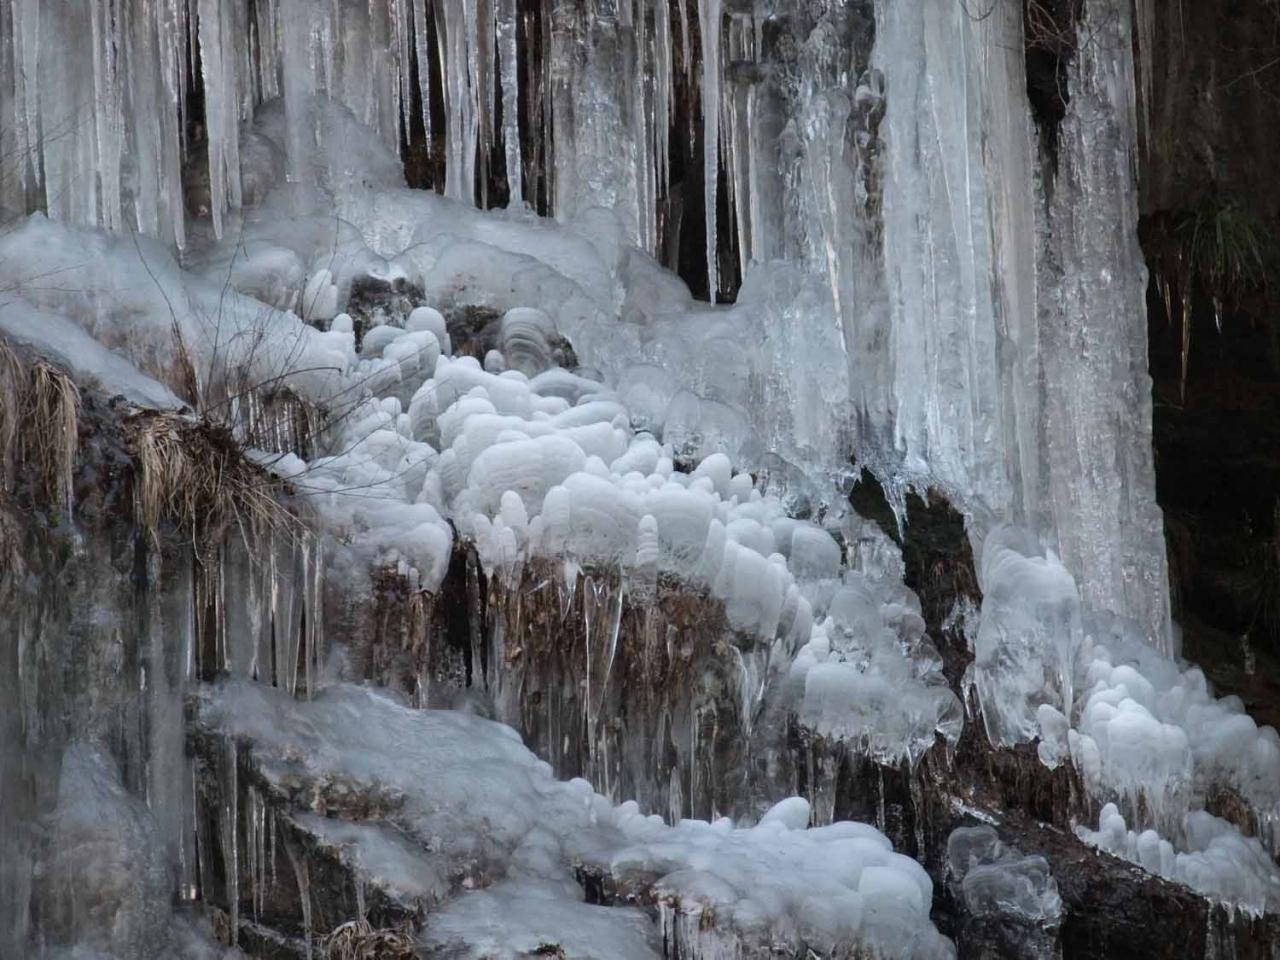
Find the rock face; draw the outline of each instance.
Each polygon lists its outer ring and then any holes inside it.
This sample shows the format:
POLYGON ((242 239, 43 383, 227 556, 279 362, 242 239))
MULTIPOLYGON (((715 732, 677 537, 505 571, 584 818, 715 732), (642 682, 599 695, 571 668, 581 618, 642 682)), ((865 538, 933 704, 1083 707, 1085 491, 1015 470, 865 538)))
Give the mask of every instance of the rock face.
POLYGON ((1147 5, 1143 36, 1150 48, 1142 60, 1150 75, 1144 79, 1146 135, 1141 167, 1144 213, 1193 205, 1205 192, 1218 191, 1247 198, 1264 217, 1280 216, 1280 191, 1267 161, 1271 132, 1280 120, 1280 107, 1274 96, 1277 64, 1273 60, 1280 47, 1280 18, 1273 3, 1208 2, 1173 12, 1154 4, 1147 5))
POLYGON ((1144 250, 1154 273, 1148 295, 1158 499, 1166 516, 1172 580, 1185 654, 1202 666, 1221 690, 1239 695, 1254 716, 1273 725, 1280 716, 1280 692, 1272 680, 1280 647, 1280 622, 1269 585, 1275 583, 1276 503, 1280 496, 1280 473, 1274 429, 1280 405, 1280 361, 1273 240, 1280 211, 1280 191, 1267 158, 1271 132, 1280 121, 1280 104, 1274 95, 1280 51, 1280 21, 1275 4, 1212 2, 1171 12, 1149 3, 1140 19, 1143 133, 1140 174, 1144 250), (1164 227, 1177 216, 1233 206, 1261 232, 1261 274, 1213 304, 1213 290, 1191 289, 1186 330, 1177 294, 1170 305, 1162 294, 1161 246, 1164 227), (1188 368, 1182 377, 1183 334, 1189 334, 1188 368))

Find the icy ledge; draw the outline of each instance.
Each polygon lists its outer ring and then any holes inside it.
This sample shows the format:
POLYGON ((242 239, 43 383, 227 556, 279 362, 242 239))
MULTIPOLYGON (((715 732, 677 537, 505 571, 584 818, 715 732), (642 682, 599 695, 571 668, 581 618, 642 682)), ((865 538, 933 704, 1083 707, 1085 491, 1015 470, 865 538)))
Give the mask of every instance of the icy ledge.
POLYGON ((1180 852, 1151 828, 1140 832, 1130 830, 1115 804, 1107 803, 1101 811, 1098 831, 1079 825, 1074 832, 1085 842, 1141 866, 1148 871, 1186 885, 1212 900, 1236 907, 1254 915, 1280 912, 1280 879, 1273 861, 1256 839, 1242 836, 1234 825, 1205 811, 1195 811, 1187 814, 1183 828, 1187 849, 1180 852))
MULTIPOLYGON (((547 934, 551 924, 567 957, 644 956, 719 957, 779 950, 789 955, 951 958, 955 949, 931 924, 932 883, 922 866, 892 850, 889 840, 871 826, 848 821, 809 830, 810 806, 800 797, 781 801, 752 827, 690 819, 671 827, 628 802, 616 807, 582 780, 558 781, 508 727, 461 712, 408 709, 381 691, 349 685, 332 686, 311 702, 299 702, 275 689, 236 680, 201 689, 196 706, 199 735, 229 738, 270 799, 330 816, 372 815, 393 825, 421 844, 421 857, 449 877, 455 895, 427 919, 428 943, 502 944, 508 952, 547 934), (595 878, 623 908, 589 905, 573 873, 595 878), (660 926, 639 919, 658 915, 660 926)), ((236 783, 224 784, 224 797, 237 795, 236 783)))

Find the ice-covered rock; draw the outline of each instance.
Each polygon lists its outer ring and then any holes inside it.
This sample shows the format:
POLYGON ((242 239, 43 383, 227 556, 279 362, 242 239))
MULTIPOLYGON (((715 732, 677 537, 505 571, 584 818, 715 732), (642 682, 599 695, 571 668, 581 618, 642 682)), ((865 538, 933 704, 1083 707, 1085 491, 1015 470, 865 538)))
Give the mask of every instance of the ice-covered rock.
POLYGON ((1186 846, 1180 849, 1151 829, 1138 832, 1130 829, 1115 805, 1108 803, 1102 809, 1097 830, 1081 825, 1076 828, 1077 835, 1087 843, 1140 865, 1148 871, 1185 884, 1208 897, 1256 914, 1280 910, 1280 871, 1271 857, 1256 839, 1243 836, 1235 826, 1204 811, 1191 812, 1182 826, 1186 846))
POLYGON ((949 958, 954 950, 928 921, 933 884, 921 866, 901 854, 874 828, 849 821, 808 829, 808 803, 797 798, 782 802, 753 826, 691 820, 672 825, 642 813, 634 803, 613 806, 583 781, 558 781, 508 727, 461 712, 410 709, 374 690, 337 684, 307 704, 259 684, 232 681, 201 691, 197 722, 205 734, 233 738, 243 746, 248 764, 278 793, 349 816, 373 810, 431 851, 464 886, 484 883, 477 869, 496 884, 481 892, 457 894, 430 929, 433 944, 447 945, 456 938, 476 949, 490 938, 512 937, 506 948, 544 936, 573 955, 587 956, 611 935, 635 957, 658 948, 658 929, 633 909, 588 907, 568 868, 575 865, 606 879, 629 898, 658 903, 663 929, 673 934, 682 956, 705 940, 748 952, 779 944, 834 953, 862 946, 888 956, 949 958), (824 902, 840 909, 815 909, 824 902))

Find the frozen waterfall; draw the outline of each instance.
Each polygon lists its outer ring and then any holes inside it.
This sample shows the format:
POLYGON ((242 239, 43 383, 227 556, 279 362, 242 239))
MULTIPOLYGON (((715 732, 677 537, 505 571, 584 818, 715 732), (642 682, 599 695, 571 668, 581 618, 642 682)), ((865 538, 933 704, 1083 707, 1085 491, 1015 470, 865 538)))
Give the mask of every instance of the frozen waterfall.
POLYGON ((0 0, 0 655, 0 954, 33 949, 42 960, 347 956, 375 941, 391 956, 844 957, 954 958, 965 937, 1009 936, 1046 958, 1089 890, 1114 890, 1196 922, 1206 954, 1280 930, 1280 738, 1178 657, 1154 468, 1135 161, 1149 4, 1081 0, 1054 121, 1028 102, 1022 3, 920 0, 0 0), (1107 883, 1069 883, 1061 865, 1107 883), (910 536, 925 521, 931 554, 910 536))
MULTIPOLYGON (((669 190, 668 144, 681 83, 691 92, 678 105, 700 107, 708 272, 713 291, 729 236, 746 273, 736 312, 753 314, 758 334, 738 349, 753 380, 751 402, 734 404, 767 451, 833 490, 854 451, 894 488, 932 484, 948 489, 982 530, 993 517, 1033 526, 1055 544, 1092 603, 1138 619, 1160 649, 1172 650, 1162 534, 1153 492, 1141 255, 1135 240, 1135 92, 1127 5, 1090 0, 1053 166, 1047 165, 1026 99, 1018 5, 998 2, 985 17, 952 0, 833 2, 796 10, 767 2, 668 6, 648 0, 602 0, 588 16, 573 2, 492 5, 471 0, 390 0, 380 3, 263 0, 253 5, 173 0, 123 5, 5 0, 0 15, 5 125, 0 201, 7 210, 45 209, 54 217, 187 243, 183 203, 209 210, 216 234, 255 188, 266 147, 240 130, 268 99, 283 94, 285 167, 291 180, 307 180, 319 154, 341 169, 352 146, 318 121, 310 102, 319 95, 341 103, 392 151, 409 142, 415 103, 426 128, 441 114, 446 194, 476 203, 500 153, 515 204, 526 191, 521 143, 546 142, 553 214, 566 224, 599 206, 615 211, 631 244, 659 253, 659 201, 669 190), (717 196, 723 193, 733 226, 717 229, 717 196), (188 113, 195 96, 203 98, 203 123, 195 127, 188 113)), ((603 345, 590 359, 600 369, 621 365, 623 349, 603 345)), ((660 314, 661 302, 632 308, 660 314)))

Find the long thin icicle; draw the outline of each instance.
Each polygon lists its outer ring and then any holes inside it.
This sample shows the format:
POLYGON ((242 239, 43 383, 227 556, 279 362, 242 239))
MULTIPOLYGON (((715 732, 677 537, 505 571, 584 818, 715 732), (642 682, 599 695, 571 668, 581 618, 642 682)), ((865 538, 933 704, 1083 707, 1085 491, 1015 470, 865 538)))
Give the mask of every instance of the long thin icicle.
POLYGON ((722 0, 699 0, 699 23, 701 32, 703 61, 702 94, 703 118, 703 139, 705 190, 704 198, 709 300, 715 302, 719 287, 717 255, 717 192, 719 161, 719 132, 721 88, 720 54, 721 38, 722 0))
POLYGON ((497 22, 498 48, 501 76, 502 104, 502 137, 505 147, 506 169, 509 198, 509 206, 518 207, 523 203, 523 184, 520 145, 518 72, 517 0, 500 0, 497 22))
POLYGON ((414 35, 422 120, 428 154, 433 151, 433 127, 431 115, 432 91, 432 71, 426 13, 429 0, 410 0, 412 6, 414 35))
POLYGON ((234 67, 234 45, 238 43, 239 33, 233 14, 233 5, 216 0, 200 0, 198 25, 205 96, 211 207, 215 236, 222 237, 223 215, 228 208, 240 206, 239 129, 237 79, 234 67))
POLYGON ((446 196, 474 203, 475 165, 478 126, 476 114, 474 81, 479 68, 471 62, 473 56, 469 36, 475 24, 475 0, 435 0, 436 26, 442 37, 441 59, 444 69, 446 96, 447 151, 446 156, 446 196))
POLYGON ((669 130, 670 126, 673 71, 671 26, 669 3, 658 2, 653 5, 654 13, 654 148, 656 163, 655 197, 667 194, 669 179, 669 130))

